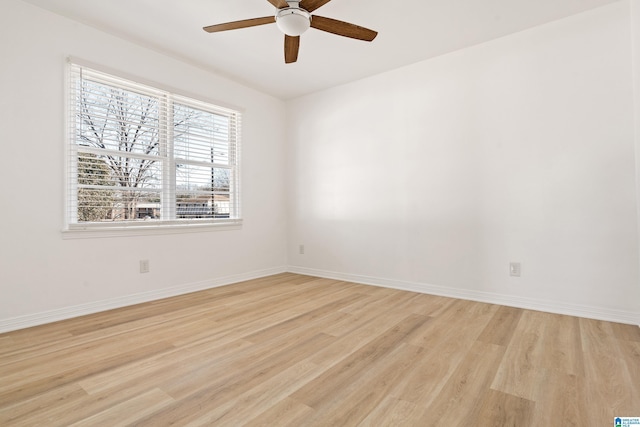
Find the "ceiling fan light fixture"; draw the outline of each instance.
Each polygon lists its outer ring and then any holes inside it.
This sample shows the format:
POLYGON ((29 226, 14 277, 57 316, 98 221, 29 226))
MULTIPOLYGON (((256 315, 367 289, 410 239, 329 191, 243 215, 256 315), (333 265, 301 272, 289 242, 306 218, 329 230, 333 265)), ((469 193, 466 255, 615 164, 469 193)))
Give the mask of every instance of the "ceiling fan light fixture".
POLYGON ((311 24, 311 15, 305 10, 298 8, 286 8, 278 10, 276 17, 276 23, 281 32, 287 35, 294 37, 299 36, 308 30, 311 24))

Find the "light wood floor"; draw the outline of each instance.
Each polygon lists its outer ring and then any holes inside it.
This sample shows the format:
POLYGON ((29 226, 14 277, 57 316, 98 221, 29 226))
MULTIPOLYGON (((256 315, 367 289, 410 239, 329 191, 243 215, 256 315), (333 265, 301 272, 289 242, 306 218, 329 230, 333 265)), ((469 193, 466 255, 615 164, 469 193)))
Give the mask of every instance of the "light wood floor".
POLYGON ((285 274, 0 335, 0 426, 151 426, 176 425, 203 426, 312 426, 612 426, 614 416, 640 416, 640 331, 638 327, 405 292, 291 274, 285 274))

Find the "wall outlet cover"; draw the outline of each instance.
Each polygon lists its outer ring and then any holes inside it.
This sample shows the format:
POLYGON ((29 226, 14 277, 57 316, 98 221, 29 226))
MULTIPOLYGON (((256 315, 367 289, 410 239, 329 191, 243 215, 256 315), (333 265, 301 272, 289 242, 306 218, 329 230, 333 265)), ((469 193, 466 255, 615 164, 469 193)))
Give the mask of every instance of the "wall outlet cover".
POLYGON ((517 262, 511 262, 509 265, 509 272, 510 276, 515 277, 520 277, 521 275, 521 263, 517 262))

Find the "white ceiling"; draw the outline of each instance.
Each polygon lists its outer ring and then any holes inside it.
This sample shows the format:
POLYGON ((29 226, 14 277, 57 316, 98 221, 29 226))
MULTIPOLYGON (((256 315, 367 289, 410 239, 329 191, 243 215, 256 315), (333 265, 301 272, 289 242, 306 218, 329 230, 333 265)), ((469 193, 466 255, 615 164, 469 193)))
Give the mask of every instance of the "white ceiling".
POLYGON ((273 15, 276 9, 266 0, 23 0, 30 3, 207 69, 283 99, 288 99, 355 80, 483 42, 620 0, 406 0, 402 1, 380 0, 333 0, 313 13, 353 23, 379 31, 378 37, 371 43, 354 40, 312 29, 302 36, 298 63, 285 65, 283 55, 283 36, 274 24, 211 34, 202 31, 203 26, 237 20, 273 15))

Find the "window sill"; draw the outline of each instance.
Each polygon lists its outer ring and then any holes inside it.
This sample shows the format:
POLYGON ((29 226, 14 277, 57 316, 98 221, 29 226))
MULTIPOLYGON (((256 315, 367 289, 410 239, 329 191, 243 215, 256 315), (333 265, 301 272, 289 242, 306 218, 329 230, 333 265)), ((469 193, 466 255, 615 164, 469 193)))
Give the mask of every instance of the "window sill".
POLYGON ((124 237, 173 234, 196 233, 219 231, 239 230, 242 226, 242 220, 238 219, 225 222, 207 223, 141 225, 137 224, 110 226, 92 224, 82 225, 75 225, 61 231, 63 239, 107 238, 116 237, 124 237))

